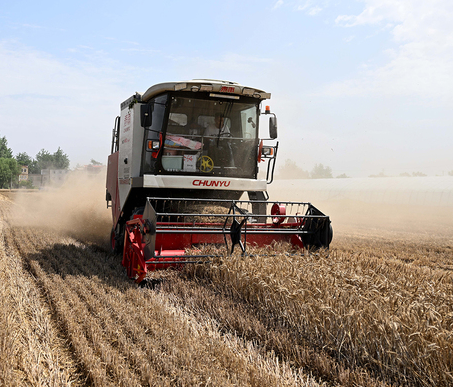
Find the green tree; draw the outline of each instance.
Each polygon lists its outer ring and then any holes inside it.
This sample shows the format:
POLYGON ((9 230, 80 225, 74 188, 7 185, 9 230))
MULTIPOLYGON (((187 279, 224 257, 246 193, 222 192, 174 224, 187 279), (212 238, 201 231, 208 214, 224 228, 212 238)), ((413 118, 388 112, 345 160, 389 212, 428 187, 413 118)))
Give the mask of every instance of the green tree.
POLYGON ((102 165, 102 163, 93 159, 91 159, 91 165, 102 165))
POLYGON ((68 169, 70 164, 70 162, 68 156, 62 151, 60 147, 58 147, 58 150, 52 155, 54 163, 54 168, 57 169, 68 169))
POLYGON ((38 164, 36 160, 31 158, 26 152, 21 153, 17 154, 15 158, 19 166, 23 165, 28 166, 28 173, 31 174, 40 174, 40 171, 38 167, 38 164))
POLYGON ((8 148, 7 144, 7 140, 5 136, 4 135, 1 139, 0 137, 0 158, 13 158, 13 156, 11 148, 8 148))
POLYGON ((18 188, 22 188, 33 189, 34 187, 33 182, 30 180, 22 180, 24 181, 20 181, 18 185, 20 187, 18 188))
POLYGON ((52 154, 48 150, 42 149, 36 156, 37 166, 39 173, 43 169, 68 169, 70 164, 69 158, 63 151, 59 146, 57 151, 52 154))
POLYGON ((315 179, 322 178, 333 178, 332 174, 332 170, 329 166, 325 166, 325 168, 323 164, 316 164, 313 169, 311 173, 311 178, 315 179))
POLYGON ((23 165, 28 166, 28 174, 41 174, 41 172, 38 167, 38 162, 27 154, 28 153, 20 153, 16 155, 16 160, 19 166, 23 165))
POLYGON ((24 153, 18 153, 15 158, 18 164, 20 165, 24 165, 29 166, 32 164, 33 160, 26 152, 22 152, 24 153))
POLYGON ((18 176, 20 173, 20 168, 17 162, 14 158, 0 158, 0 188, 11 188, 12 186, 17 185, 18 180, 18 176))
POLYGON ((49 169, 53 167, 53 160, 52 156, 47 150, 43 149, 42 149, 37 153, 36 158, 38 170, 40 171, 43 169, 49 169))

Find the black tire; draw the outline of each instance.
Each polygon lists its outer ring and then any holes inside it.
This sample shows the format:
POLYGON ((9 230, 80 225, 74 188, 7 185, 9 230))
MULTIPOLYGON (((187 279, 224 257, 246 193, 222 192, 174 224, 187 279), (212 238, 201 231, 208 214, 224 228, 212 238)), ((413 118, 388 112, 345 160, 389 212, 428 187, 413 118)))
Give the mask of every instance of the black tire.
POLYGON ((112 228, 111 234, 110 237, 110 243, 111 249, 113 254, 120 254, 122 251, 122 245, 119 241, 119 237, 116 234, 114 229, 112 228))

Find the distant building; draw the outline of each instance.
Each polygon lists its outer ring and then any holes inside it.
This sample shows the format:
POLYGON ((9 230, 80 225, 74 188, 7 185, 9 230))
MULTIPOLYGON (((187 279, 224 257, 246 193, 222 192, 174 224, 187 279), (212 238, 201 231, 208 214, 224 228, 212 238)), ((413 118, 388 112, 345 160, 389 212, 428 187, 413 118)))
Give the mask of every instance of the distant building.
POLYGON ((42 179, 41 182, 41 186, 58 186, 62 185, 65 179, 68 172, 68 170, 62 169, 42 169, 41 172, 42 179))
POLYGON ((61 186, 64 182, 68 174, 68 170, 62 169, 42 169, 40 174, 28 174, 28 179, 32 181, 34 187, 37 188, 47 187, 51 186, 56 187, 61 186))
POLYGON ((84 172, 88 174, 89 175, 96 175, 102 172, 104 172, 105 166, 106 165, 97 165, 89 164, 91 165, 86 165, 82 166, 78 165, 75 170, 80 172, 84 172))
POLYGON ((29 178, 28 170, 28 166, 24 165, 22 165, 21 168, 21 172, 19 176, 19 182, 22 181, 27 181, 29 178))
POLYGON ((87 170, 88 174, 93 175, 100 173, 103 170, 104 166, 105 165, 87 165, 86 168, 86 172, 87 170))
POLYGON ((34 188, 40 188, 43 186, 42 181, 43 183, 42 175, 40 174, 30 174, 29 173, 28 178, 32 183, 34 188))

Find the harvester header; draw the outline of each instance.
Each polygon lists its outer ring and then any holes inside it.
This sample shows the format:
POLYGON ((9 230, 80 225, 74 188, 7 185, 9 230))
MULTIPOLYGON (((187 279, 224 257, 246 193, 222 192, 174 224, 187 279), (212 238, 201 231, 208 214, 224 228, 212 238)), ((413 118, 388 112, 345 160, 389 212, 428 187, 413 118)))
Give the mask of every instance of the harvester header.
POLYGON ((128 269, 129 276, 139 282, 145 277, 146 271, 194 261, 187 259, 186 250, 192 247, 208 244, 224 244, 233 248, 237 245, 246 253, 247 240, 251 245, 266 245, 274 241, 285 240, 299 247, 328 247, 332 237, 330 219, 308 203, 278 203, 268 201, 267 185, 272 183, 278 149, 276 117, 268 106, 262 111, 262 101, 271 97, 270 93, 233 82, 218 80, 189 80, 191 81, 162 83, 151 86, 144 94, 136 93, 122 103, 120 115, 116 118, 112 136, 111 154, 108 160, 106 201, 112 212, 113 224, 111 236, 112 250, 123 253, 123 263, 128 269), (269 115, 269 135, 260 134, 260 117, 269 115), (265 178, 259 178, 259 169, 265 170, 265 178), (288 207, 298 210, 293 213, 286 213, 288 207))

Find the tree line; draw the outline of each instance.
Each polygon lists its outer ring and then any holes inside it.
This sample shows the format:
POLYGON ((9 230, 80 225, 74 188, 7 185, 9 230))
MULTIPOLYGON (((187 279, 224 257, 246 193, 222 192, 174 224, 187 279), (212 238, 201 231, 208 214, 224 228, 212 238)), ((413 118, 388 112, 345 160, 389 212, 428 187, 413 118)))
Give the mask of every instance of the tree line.
POLYGON ((8 147, 7 139, 4 135, 0 140, 0 188, 9 188, 21 186, 29 186, 30 183, 22 181, 19 183, 18 179, 21 172, 21 166, 28 166, 28 174, 41 174, 41 170, 46 169, 68 169, 70 164, 70 160, 60 147, 53 154, 44 149, 37 153, 35 158, 30 157, 26 152, 18 153, 14 158, 12 149, 8 147))
MULTIPOLYGON (((322 164, 316 164, 311 171, 305 170, 298 166, 293 160, 287 159, 284 165, 279 168, 277 173, 276 178, 285 179, 293 179, 297 178, 306 179, 333 178, 332 170, 329 166, 325 166, 322 164)), ((344 174, 337 176, 337 178, 349 178, 344 174)))
MULTIPOLYGON (((308 179, 329 178, 333 178, 332 170, 329 166, 325 166, 322 164, 316 164, 311 171, 305 170, 298 166, 294 161, 287 159, 284 165, 279 167, 278 172, 277 170, 276 178, 285 179, 308 179)), ((418 171, 411 174, 406 172, 399 174, 399 177, 425 177, 428 175, 422 172, 418 171)), ((380 172, 379 174, 373 174, 368 176, 372 178, 391 177, 384 174, 384 172, 380 172)), ((343 174, 336 176, 336 178, 350 178, 344 172, 343 174)), ((453 176, 453 170, 446 173, 450 176, 453 176)))

